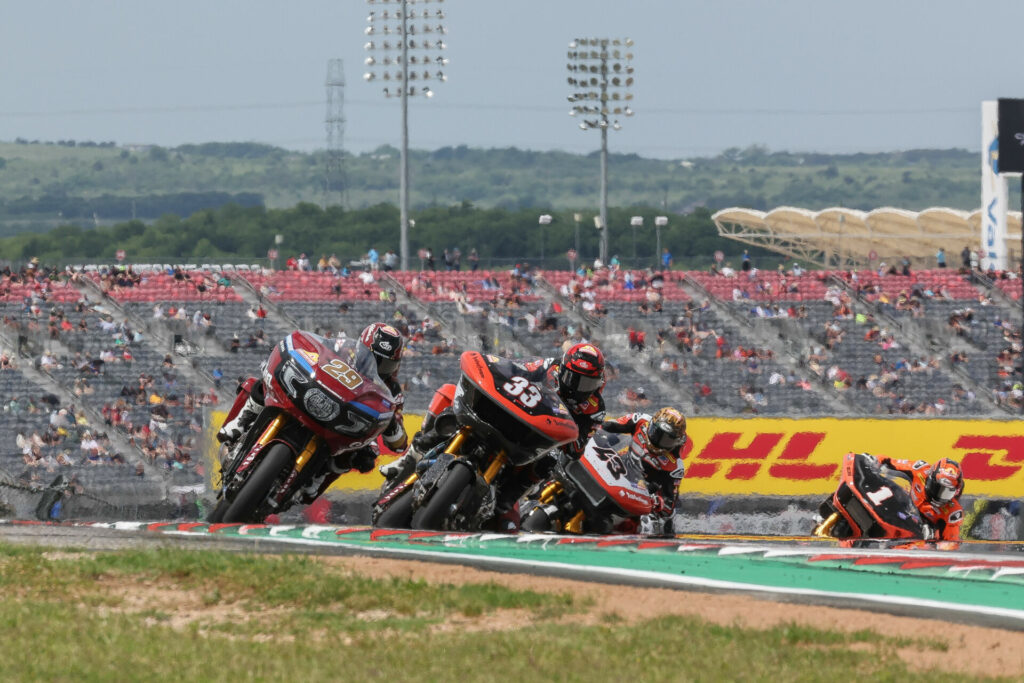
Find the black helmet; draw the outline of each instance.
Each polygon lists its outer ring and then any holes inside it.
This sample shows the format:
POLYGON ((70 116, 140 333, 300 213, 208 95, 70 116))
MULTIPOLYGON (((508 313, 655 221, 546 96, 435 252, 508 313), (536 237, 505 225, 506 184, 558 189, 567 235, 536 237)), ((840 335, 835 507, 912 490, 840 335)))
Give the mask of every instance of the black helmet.
POLYGON ((391 326, 381 322, 375 322, 367 326, 360 335, 360 344, 373 354, 379 376, 385 378, 394 376, 399 371, 404 342, 402 335, 398 330, 391 326))

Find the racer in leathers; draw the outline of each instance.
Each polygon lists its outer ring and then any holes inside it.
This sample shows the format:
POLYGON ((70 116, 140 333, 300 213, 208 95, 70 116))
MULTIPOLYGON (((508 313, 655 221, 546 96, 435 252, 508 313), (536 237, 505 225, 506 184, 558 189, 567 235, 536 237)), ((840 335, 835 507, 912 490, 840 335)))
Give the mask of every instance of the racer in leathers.
POLYGON ((686 431, 686 417, 673 407, 664 407, 652 415, 645 413, 633 413, 604 423, 601 428, 612 433, 632 434, 629 452, 642 464, 649 491, 654 495, 656 503, 650 519, 641 519, 637 531, 643 534, 657 535, 672 533, 672 520, 678 500, 679 485, 685 473, 681 455, 688 438, 686 431))
MULTIPOLYGON (((383 322, 374 322, 365 327, 360 336, 356 352, 358 365, 364 367, 358 360, 365 355, 373 359, 364 364, 371 368, 375 366, 378 376, 392 394, 395 408, 394 415, 382 434, 382 441, 391 450, 402 454, 408 447, 408 437, 404 427, 402 411, 404 402, 404 395, 397 379, 404 345, 403 337, 397 329, 383 322)), ((379 454, 375 443, 359 449, 338 454, 330 460, 327 475, 302 492, 302 501, 307 504, 319 497, 340 475, 353 469, 363 473, 371 471, 379 454)), ((264 388, 262 380, 257 380, 253 385, 247 400, 235 417, 224 424, 217 434, 218 440, 230 447, 248 430, 264 407, 264 388)))
POLYGON ((912 500, 926 522, 935 531, 934 540, 951 541, 959 541, 964 514, 959 500, 964 488, 963 474, 959 462, 949 458, 943 458, 933 465, 924 460, 915 461, 875 456, 881 465, 910 481, 912 500))

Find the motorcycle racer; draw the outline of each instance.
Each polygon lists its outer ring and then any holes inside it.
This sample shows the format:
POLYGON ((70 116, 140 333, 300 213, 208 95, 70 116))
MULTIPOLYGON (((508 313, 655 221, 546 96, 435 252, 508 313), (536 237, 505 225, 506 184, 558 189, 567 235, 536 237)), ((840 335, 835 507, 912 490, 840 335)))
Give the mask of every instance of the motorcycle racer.
POLYGON ((924 460, 893 459, 886 456, 876 457, 880 464, 910 482, 911 486, 910 490, 913 502, 925 520, 935 531, 935 540, 952 541, 959 541, 964 513, 959 500, 964 488, 964 481, 960 464, 955 460, 944 457, 933 465, 924 460))
MULTIPOLYGON (((356 357, 356 362, 360 370, 376 372, 380 380, 389 390, 394 400, 394 415, 382 434, 382 441, 389 448, 402 454, 408 446, 408 437, 404 428, 402 413, 404 397, 397 378, 401 363, 404 341, 400 332, 393 327, 382 322, 375 322, 366 326, 360 335, 356 357)), ((377 444, 372 444, 332 457, 326 477, 303 492, 303 502, 310 503, 322 494, 340 475, 353 469, 363 473, 371 471, 378 455, 377 444)), ((225 423, 217 434, 217 439, 231 448, 255 421, 264 406, 264 387, 261 379, 251 379, 244 384, 250 389, 246 400, 236 415, 225 423)))
POLYGON ((612 433, 633 434, 628 452, 642 464, 649 489, 657 501, 653 513, 655 519, 641 520, 639 533, 650 533, 661 526, 665 533, 671 533, 671 521, 678 499, 679 485, 685 473, 685 468, 681 459, 681 452, 687 441, 686 418, 679 410, 665 406, 653 414, 634 413, 604 422, 602 429, 612 433))

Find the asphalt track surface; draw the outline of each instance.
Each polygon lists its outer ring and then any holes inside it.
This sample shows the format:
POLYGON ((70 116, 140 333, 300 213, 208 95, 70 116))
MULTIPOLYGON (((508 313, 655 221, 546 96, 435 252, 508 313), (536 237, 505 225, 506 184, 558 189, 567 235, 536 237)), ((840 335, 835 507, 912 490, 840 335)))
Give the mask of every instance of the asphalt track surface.
MULTIPOLYGON (((102 551, 138 548, 167 547, 265 553, 359 556, 415 560, 473 567, 478 569, 612 584, 731 594, 743 594, 770 601, 857 609, 903 616, 934 619, 1024 632, 1024 604, 1007 604, 1009 614, 947 608, 943 606, 882 600, 866 601, 858 596, 774 591, 767 587, 737 586, 729 583, 712 581, 684 584, 647 572, 613 572, 596 567, 580 568, 553 562, 529 562, 460 553, 449 554, 380 543, 378 547, 355 547, 344 544, 304 543, 301 539, 268 537, 264 535, 179 534, 173 531, 152 531, 140 524, 98 525, 52 524, 0 522, 0 542, 102 551)), ((834 546, 818 539, 743 536, 695 536, 679 538, 683 541, 724 545, 741 554, 748 548, 771 548, 770 552, 778 555, 806 553, 809 546, 828 553, 834 546)), ((910 551, 924 563, 935 560, 986 563, 1007 561, 1017 563, 1024 561, 1019 545, 984 543, 970 545, 967 552, 910 551)), ((888 555, 906 557, 908 552, 879 548, 863 552, 885 563, 888 555)), ((1024 592, 1014 587, 1013 602, 1024 592)))

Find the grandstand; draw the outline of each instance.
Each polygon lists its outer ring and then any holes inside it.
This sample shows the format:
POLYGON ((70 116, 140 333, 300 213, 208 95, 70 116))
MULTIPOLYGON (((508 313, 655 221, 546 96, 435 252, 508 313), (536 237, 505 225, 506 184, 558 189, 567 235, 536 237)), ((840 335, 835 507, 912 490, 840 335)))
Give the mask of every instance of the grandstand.
MULTIPOLYGON (((356 336, 369 321, 386 320, 400 327, 410 340, 402 372, 409 412, 422 412, 437 385, 456 378, 460 351, 476 348, 517 358, 558 355, 567 342, 586 338, 600 344, 610 361, 605 397, 611 415, 675 404, 691 415, 1015 417, 1024 409, 1024 387, 1020 380, 1020 280, 1010 273, 994 280, 970 269, 842 270, 601 271, 576 274, 563 271, 364 272, 345 277, 329 272, 265 271, 259 267, 141 265, 122 268, 92 266, 61 272, 31 267, 8 276, 0 286, 2 423, 17 438, 0 449, 5 491, 40 491, 61 474, 95 505, 112 505, 121 514, 194 517, 200 515, 208 478, 205 458, 211 410, 229 405, 237 378, 257 371, 272 345, 292 328, 311 329, 331 338, 356 336)), ((870 231, 882 218, 864 214, 858 224, 870 231)), ((759 218, 767 229, 780 224, 772 212, 759 218)), ((832 219, 822 211, 805 228, 832 219)))
MULTIPOLYGON (((982 218, 980 209, 970 213, 948 208, 932 208, 919 212, 887 207, 867 212, 840 207, 835 207, 817 211, 791 207, 780 207, 767 212, 735 207, 717 211, 712 217, 720 235, 744 243, 769 249, 818 267, 870 267, 881 262, 893 264, 906 256, 915 268, 925 268, 935 264, 934 257, 939 248, 944 248, 952 260, 965 246, 977 244, 982 218)), ((1006 244, 1010 262, 1020 263, 1022 213, 1010 211, 1007 215, 1007 231, 1006 244)))

